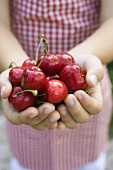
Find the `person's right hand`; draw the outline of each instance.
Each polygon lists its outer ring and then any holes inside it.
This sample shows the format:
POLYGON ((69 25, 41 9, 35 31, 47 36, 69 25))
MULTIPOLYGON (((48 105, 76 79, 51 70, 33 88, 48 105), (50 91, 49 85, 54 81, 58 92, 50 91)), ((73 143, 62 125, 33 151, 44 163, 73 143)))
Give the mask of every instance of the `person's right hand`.
POLYGON ((16 125, 25 124, 30 126, 38 130, 42 130, 50 128, 54 128, 58 126, 58 124, 57 120, 61 119, 60 118, 60 115, 58 111, 56 111, 54 105, 50 103, 47 102, 42 105, 41 106, 37 108, 33 107, 29 107, 29 108, 21 112, 16 111, 12 105, 8 100, 8 96, 9 96, 12 90, 12 86, 8 79, 9 71, 9 69, 1 73, 0 78, 0 85, 2 101, 2 105, 4 113, 7 118, 12 124, 16 125))

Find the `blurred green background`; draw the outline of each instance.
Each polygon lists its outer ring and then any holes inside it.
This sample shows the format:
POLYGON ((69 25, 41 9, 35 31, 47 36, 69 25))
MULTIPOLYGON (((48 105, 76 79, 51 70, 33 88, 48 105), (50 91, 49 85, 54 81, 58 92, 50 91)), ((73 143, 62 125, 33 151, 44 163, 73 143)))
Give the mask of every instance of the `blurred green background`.
MULTIPOLYGON (((112 96, 113 94, 113 62, 110 62, 112 63, 108 64, 107 68, 108 66, 108 69, 109 73, 112 84, 112 96)), ((113 115, 112 113, 112 117, 110 125, 109 133, 111 138, 113 138, 113 115)))

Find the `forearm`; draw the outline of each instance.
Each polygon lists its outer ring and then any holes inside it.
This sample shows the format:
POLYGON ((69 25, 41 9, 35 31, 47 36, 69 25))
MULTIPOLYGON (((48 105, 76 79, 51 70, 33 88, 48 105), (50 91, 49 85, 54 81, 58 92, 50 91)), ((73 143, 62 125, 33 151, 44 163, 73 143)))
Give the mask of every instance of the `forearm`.
POLYGON ((4 24, 0 23, 0 40, 1 38, 0 43, 0 72, 1 72, 6 69, 7 69, 10 63, 13 62, 17 63, 18 65, 22 63, 24 60, 28 58, 26 53, 25 52, 22 48, 20 44, 16 38, 10 30, 10 29, 5 26, 4 24))
POLYGON ((102 64, 106 64, 112 61, 113 59, 113 19, 108 19, 110 20, 105 21, 93 34, 80 44, 71 50, 70 53, 76 54, 80 53, 91 54, 96 56, 101 60, 102 64))

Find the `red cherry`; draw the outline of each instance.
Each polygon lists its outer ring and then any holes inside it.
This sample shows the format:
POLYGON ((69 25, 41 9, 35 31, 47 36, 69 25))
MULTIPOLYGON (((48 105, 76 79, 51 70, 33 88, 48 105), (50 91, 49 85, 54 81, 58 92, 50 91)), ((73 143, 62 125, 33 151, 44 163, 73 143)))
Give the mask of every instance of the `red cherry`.
POLYGON ((23 66, 25 66, 27 68, 34 66, 36 66, 36 61, 34 59, 30 58, 26 60, 25 60, 22 65, 23 66))
POLYGON ((25 69, 22 76, 21 83, 22 88, 26 89, 39 90, 43 90, 45 86, 46 82, 46 77, 45 75, 40 68, 34 67, 32 67, 28 69, 25 69))
POLYGON ((23 72, 23 70, 26 68, 23 66, 16 66, 12 68, 9 72, 9 79, 12 84, 16 85, 20 85, 21 84, 21 80, 23 72))
POLYGON ((73 91, 80 90, 86 85, 85 76, 84 74, 83 76, 83 73, 79 65, 75 64, 70 64, 72 65, 68 65, 64 67, 61 71, 59 77, 60 75, 60 80, 62 81, 67 85, 68 89, 69 90, 73 91))
POLYGON ((46 85, 46 89, 47 101, 54 104, 55 103, 59 103, 60 102, 66 98, 68 94, 68 90, 66 86, 62 81, 54 79, 47 81, 46 85))
POLYGON ((72 56, 69 54, 65 52, 61 52, 63 53, 59 53, 55 55, 59 58, 61 65, 61 66, 60 70, 65 67, 65 66, 70 64, 75 63, 75 61, 73 57, 74 56, 72 56))
POLYGON ((58 73, 60 69, 60 65, 61 65, 59 60, 57 56, 53 54, 47 54, 45 58, 44 57, 44 55, 41 55, 38 60, 37 65, 42 61, 40 60, 43 60, 40 66, 40 67, 43 71, 44 73, 53 75, 57 73, 57 71, 58 73), (44 60, 42 59, 44 58, 44 60))
POLYGON ((52 75, 46 74, 46 79, 47 81, 53 79, 59 79, 59 75, 58 74, 52 75))
POLYGON ((18 92, 22 91, 22 88, 20 87, 14 87, 12 90, 12 91, 8 99, 9 99, 9 100, 12 104, 15 109, 20 112, 28 108, 29 107, 31 107, 35 105, 35 98, 31 92, 23 92, 17 95, 18 92))

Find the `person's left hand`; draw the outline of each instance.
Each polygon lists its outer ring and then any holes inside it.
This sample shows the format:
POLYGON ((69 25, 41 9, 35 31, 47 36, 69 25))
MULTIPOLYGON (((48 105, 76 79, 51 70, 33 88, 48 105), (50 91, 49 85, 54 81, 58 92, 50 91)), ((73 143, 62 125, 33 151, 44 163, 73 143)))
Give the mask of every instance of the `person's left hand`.
POLYGON ((63 104, 59 105, 57 109, 61 116, 61 120, 60 120, 57 128, 60 129, 60 130, 65 128, 66 127, 73 129, 73 128, 77 128, 80 123, 85 123, 90 120, 90 116, 93 115, 94 115, 100 112, 102 108, 103 102, 100 85, 99 84, 95 87, 90 89, 90 90, 89 94, 88 94, 82 90, 79 90, 77 91, 73 94, 69 94, 65 100, 65 104, 63 104))
POLYGON ((85 71, 86 71, 86 81, 88 85, 90 88, 90 90, 88 94, 84 91, 82 90, 75 91, 74 94, 69 94, 67 97, 64 102, 66 104, 63 104, 59 105, 57 109, 60 114, 61 114, 61 120, 60 120, 57 128, 60 129, 60 130, 66 128, 64 127, 72 128, 76 128, 79 124, 84 123, 90 120, 90 116, 93 115, 98 114, 102 109, 103 104, 103 100, 101 90, 100 84, 99 83, 102 79, 104 75, 103 68, 101 62, 97 57, 90 55, 76 55, 76 56, 75 60, 77 64, 79 64, 81 68, 85 71))

